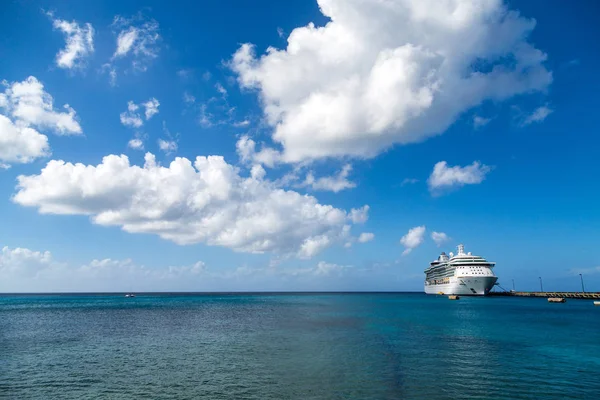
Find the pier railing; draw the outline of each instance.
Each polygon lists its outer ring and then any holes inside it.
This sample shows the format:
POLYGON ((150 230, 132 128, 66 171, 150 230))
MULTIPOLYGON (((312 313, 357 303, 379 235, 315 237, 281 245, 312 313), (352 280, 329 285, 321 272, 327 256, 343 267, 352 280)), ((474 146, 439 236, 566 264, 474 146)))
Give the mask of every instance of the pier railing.
POLYGON ((524 297, 563 298, 588 299, 600 299, 600 292, 520 292, 514 291, 508 292, 490 292, 489 295, 496 296, 511 296, 524 297))

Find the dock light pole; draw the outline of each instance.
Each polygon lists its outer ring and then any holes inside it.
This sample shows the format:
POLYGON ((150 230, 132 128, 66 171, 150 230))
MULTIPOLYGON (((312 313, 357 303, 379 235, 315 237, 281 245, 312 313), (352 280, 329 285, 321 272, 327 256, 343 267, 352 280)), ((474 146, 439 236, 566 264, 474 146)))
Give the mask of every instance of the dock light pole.
POLYGON ((539 277, 540 283, 541 292, 543 292, 543 286, 542 279, 543 278, 539 277))
POLYGON ((515 287, 514 280, 513 278, 512 281, 513 291, 515 291, 515 287))
POLYGON ((583 293, 585 293, 583 278, 581 272, 579 275, 581 280, 582 290, 583 293))

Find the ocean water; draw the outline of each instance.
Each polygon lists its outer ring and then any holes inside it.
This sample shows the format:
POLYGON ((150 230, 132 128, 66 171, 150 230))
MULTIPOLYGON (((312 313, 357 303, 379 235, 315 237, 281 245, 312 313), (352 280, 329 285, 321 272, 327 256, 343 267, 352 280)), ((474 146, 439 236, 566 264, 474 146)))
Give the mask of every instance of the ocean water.
POLYGON ((571 300, 564 304, 550 304, 544 299, 522 298, 462 298, 458 301, 420 294, 216 294, 212 295, 143 295, 130 299, 117 295, 54 295, 0 296, 0 398, 15 399, 321 399, 600 399, 600 307, 594 307, 591 301, 571 300))

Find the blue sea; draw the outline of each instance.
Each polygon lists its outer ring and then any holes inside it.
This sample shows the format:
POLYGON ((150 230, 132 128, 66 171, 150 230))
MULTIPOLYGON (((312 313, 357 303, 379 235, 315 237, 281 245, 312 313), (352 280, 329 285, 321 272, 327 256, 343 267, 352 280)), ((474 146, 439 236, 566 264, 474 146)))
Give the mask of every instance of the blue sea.
POLYGON ((600 308, 585 300, 569 300, 564 304, 550 304, 543 298, 463 298, 453 302, 444 297, 402 293, 387 294, 151 294, 128 298, 118 295, 0 295, 0 399, 419 399, 600 399, 600 308))

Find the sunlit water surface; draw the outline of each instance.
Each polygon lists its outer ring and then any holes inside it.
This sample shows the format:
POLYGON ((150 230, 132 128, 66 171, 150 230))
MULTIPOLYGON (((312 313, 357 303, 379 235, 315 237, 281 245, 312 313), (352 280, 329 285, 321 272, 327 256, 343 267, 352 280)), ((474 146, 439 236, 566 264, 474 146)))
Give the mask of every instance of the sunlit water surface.
POLYGON ((600 399, 600 307, 594 307, 591 301, 571 300, 564 304, 550 304, 544 299, 514 298, 462 298, 458 301, 419 294, 337 294, 221 295, 139 295, 135 299, 116 295, 60 295, 0 296, 0 398, 29 399, 129 398, 150 399, 584 399, 600 399))

